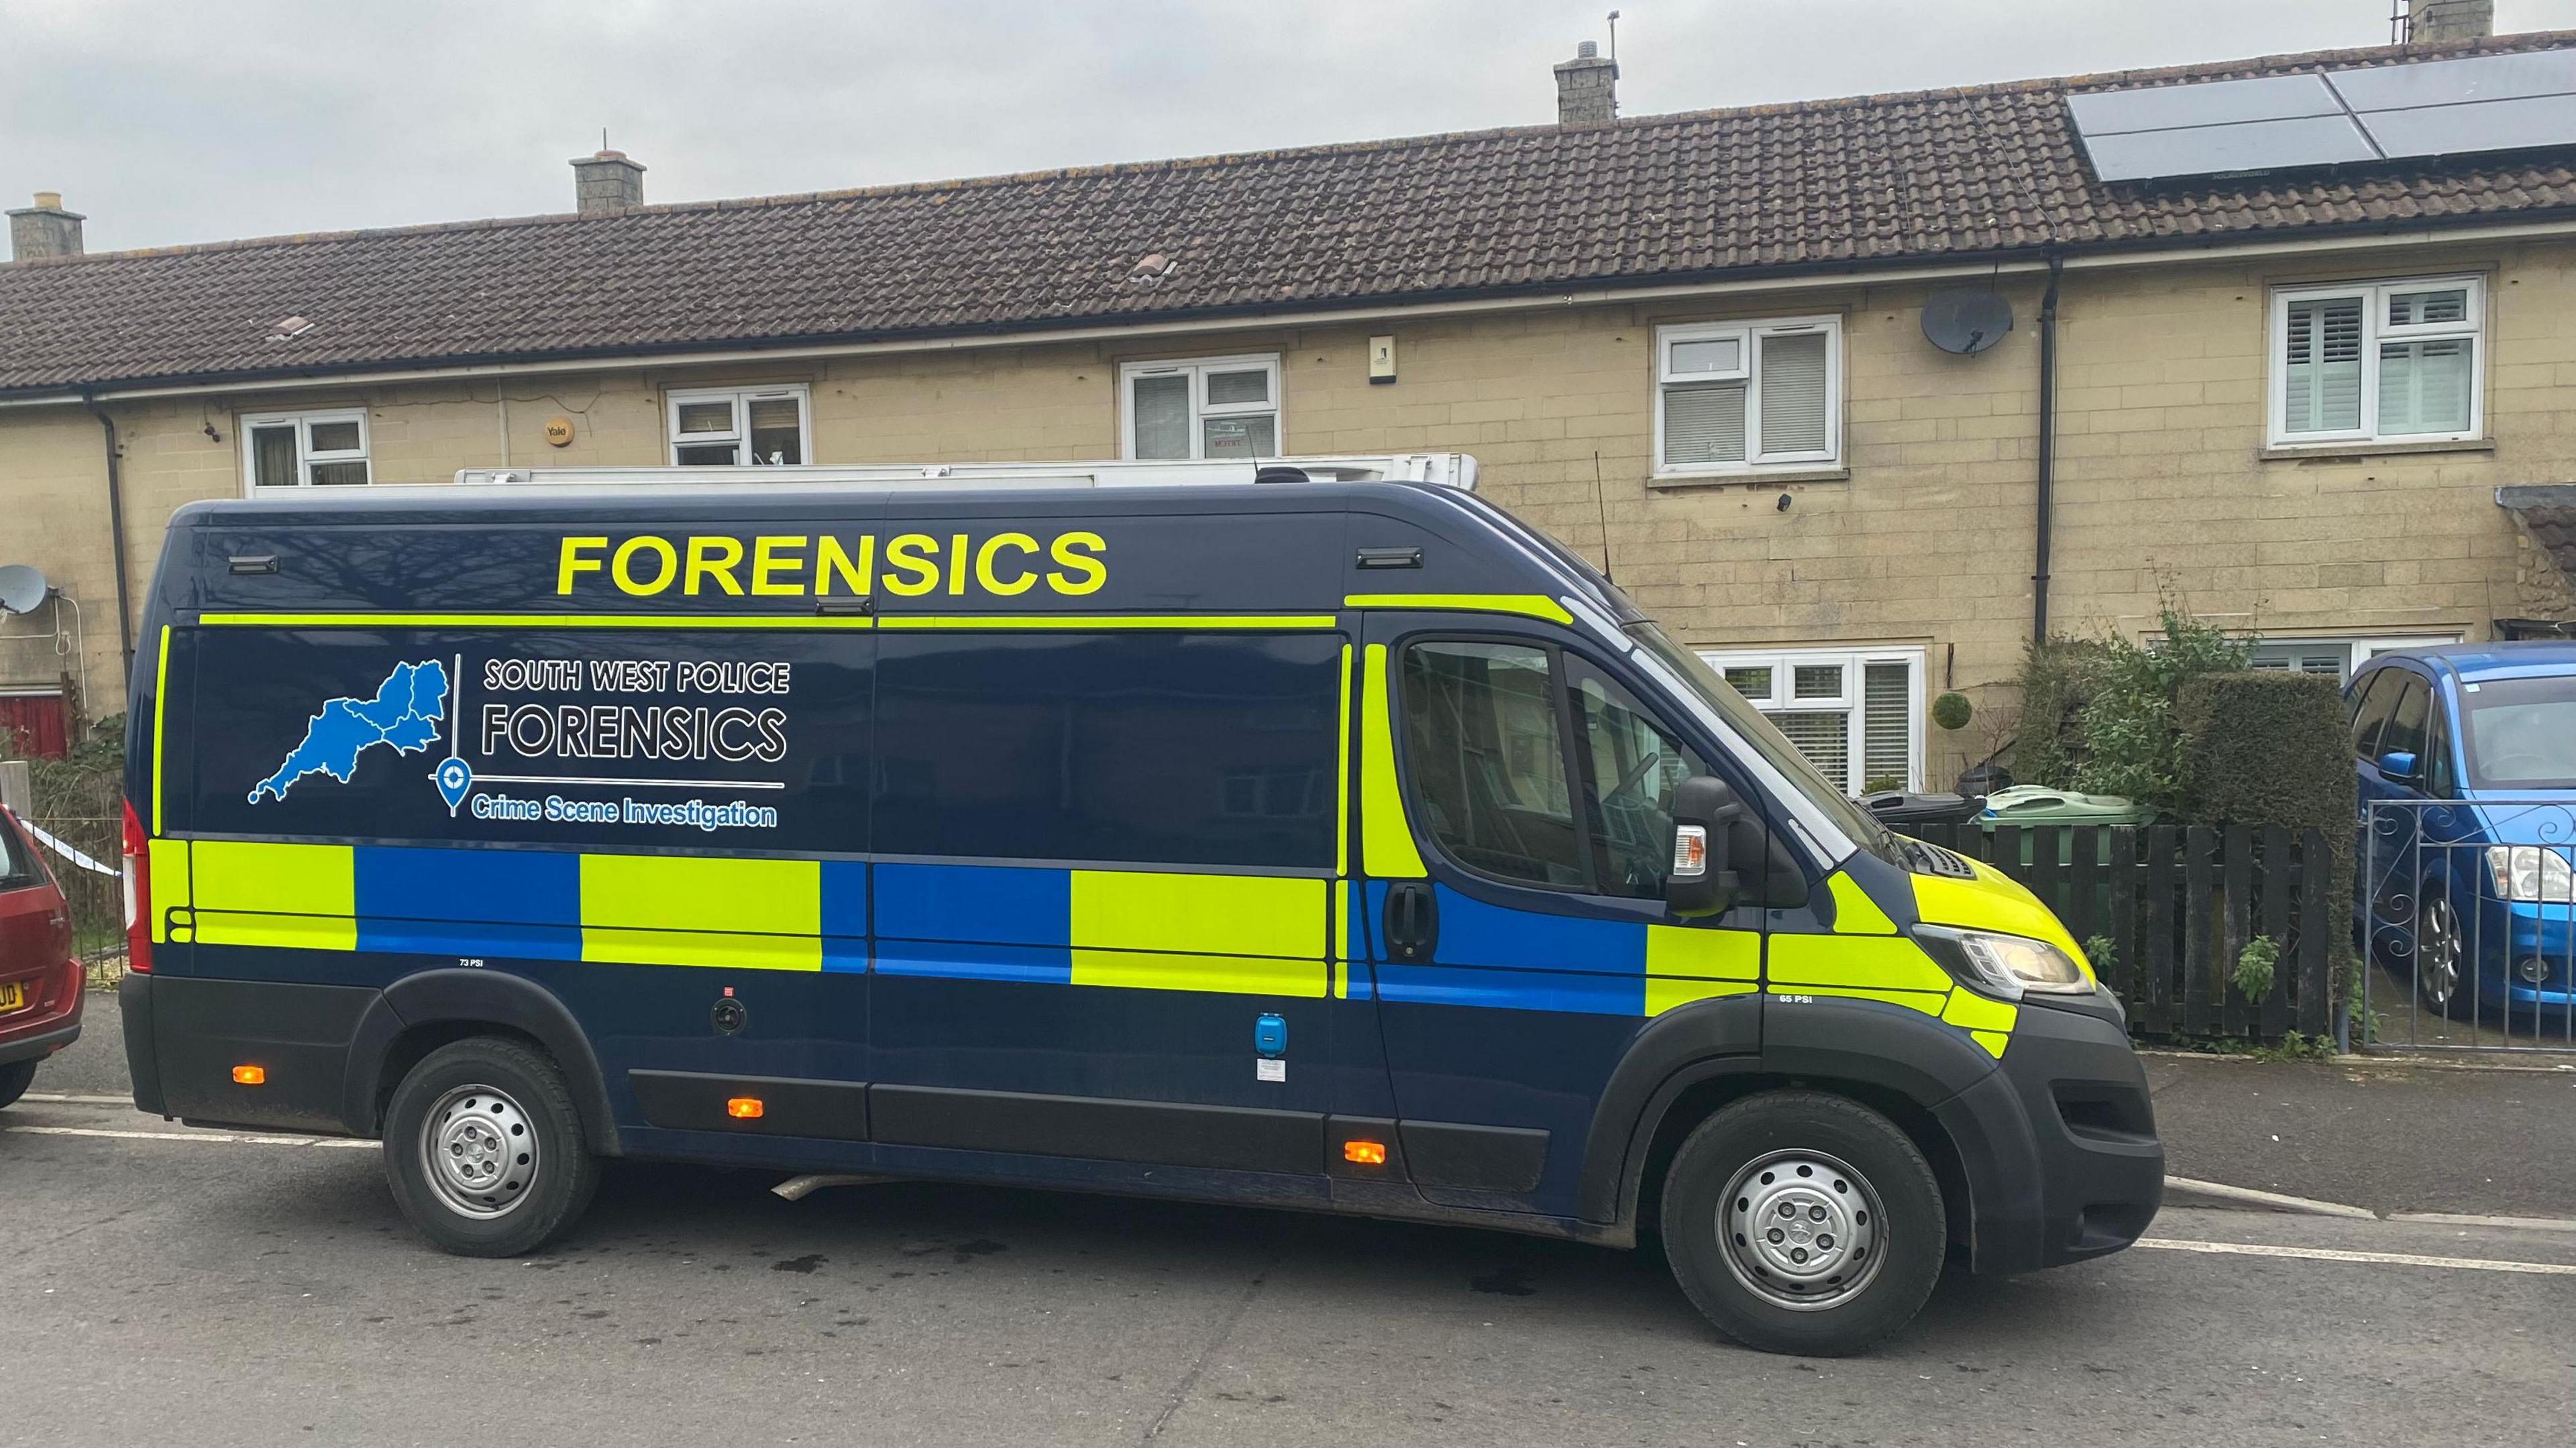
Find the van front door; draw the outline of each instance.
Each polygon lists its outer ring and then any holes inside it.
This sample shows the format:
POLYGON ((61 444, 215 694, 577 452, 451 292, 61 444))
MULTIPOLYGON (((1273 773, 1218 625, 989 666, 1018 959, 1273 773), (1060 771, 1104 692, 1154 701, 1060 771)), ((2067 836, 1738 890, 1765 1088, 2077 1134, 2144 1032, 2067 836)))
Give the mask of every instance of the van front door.
POLYGON ((1721 1034, 1749 1053, 1759 1049, 1760 912, 1745 908, 1709 922, 1675 921, 1663 902, 1674 786, 1711 763, 1565 632, 1534 624, 1498 630, 1492 617, 1383 613, 1370 617, 1363 668, 1361 830, 1373 980, 1408 1174, 1425 1198, 1446 1205, 1573 1215, 1593 1113, 1629 1047, 1654 1017, 1683 1007, 1723 1016, 1721 1034))

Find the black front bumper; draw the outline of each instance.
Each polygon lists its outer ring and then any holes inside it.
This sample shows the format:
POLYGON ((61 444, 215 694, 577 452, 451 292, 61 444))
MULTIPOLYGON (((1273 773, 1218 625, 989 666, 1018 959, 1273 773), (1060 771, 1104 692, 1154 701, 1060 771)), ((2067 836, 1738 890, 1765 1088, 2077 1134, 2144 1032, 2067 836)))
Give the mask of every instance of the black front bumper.
POLYGON ((2160 1206, 2165 1165, 2145 1075, 2121 1025, 2098 1015, 2025 1003, 2000 1067, 1938 1109, 1936 1115, 1957 1141, 1971 1182, 1971 1263, 1978 1272, 2009 1273, 2062 1265, 2114 1252, 2142 1236, 2160 1206))

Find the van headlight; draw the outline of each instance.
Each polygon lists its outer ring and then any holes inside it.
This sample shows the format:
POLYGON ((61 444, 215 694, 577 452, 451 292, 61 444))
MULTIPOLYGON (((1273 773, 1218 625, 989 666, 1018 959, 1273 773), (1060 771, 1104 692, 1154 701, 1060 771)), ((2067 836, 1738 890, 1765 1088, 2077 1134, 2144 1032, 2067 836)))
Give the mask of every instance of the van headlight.
POLYGON ((2559 850, 2533 845, 2488 846, 2485 856, 2497 894, 2510 901, 2534 903, 2568 903, 2576 899, 2576 870, 2572 870, 2567 856, 2559 850))
POLYGON ((2041 940, 2002 933, 1918 924, 1912 933, 1929 954, 1964 985, 2004 1000, 2018 1000, 2027 992, 2077 994, 2090 993, 2095 987, 2081 964, 2060 948, 2041 940))

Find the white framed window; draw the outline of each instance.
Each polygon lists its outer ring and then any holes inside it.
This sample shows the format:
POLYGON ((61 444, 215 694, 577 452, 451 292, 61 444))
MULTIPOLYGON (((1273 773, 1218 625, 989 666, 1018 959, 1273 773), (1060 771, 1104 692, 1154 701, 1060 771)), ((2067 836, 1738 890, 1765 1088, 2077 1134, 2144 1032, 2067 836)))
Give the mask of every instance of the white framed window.
POLYGON ((673 390, 667 398, 671 464, 676 466, 795 465, 811 460, 809 388, 803 384, 747 388, 673 390))
POLYGON ((2258 670, 2288 670, 2334 677, 2343 683, 2374 656, 2397 649, 2440 646, 2460 642, 2460 635, 2281 638, 2259 639, 2250 666, 2258 670))
POLYGON ((1854 796, 1885 788, 1918 789, 1923 775, 1924 650, 1919 647, 1884 648, 1803 648, 1702 651, 1702 657, 1771 721, 1838 788, 1854 796))
POLYGON ((244 415, 236 421, 244 456, 244 475, 249 491, 281 487, 366 485, 371 481, 367 415, 363 408, 290 414, 244 415))
POLYGON ((1751 472, 1770 467, 1832 465, 1840 460, 1841 318, 1821 316, 1763 321, 1676 325, 1656 328, 1655 472, 1660 476, 1696 476, 1751 472))
POLYGON ((1252 355, 1123 364, 1120 370, 1123 455, 1130 459, 1272 458, 1280 455, 1280 355, 1252 355))
POLYGON ((2272 296, 2272 360, 2269 379, 2270 443, 2275 446, 2346 442, 2407 442, 2475 439, 2483 436, 2484 281, 2475 275, 2276 290, 2272 296))

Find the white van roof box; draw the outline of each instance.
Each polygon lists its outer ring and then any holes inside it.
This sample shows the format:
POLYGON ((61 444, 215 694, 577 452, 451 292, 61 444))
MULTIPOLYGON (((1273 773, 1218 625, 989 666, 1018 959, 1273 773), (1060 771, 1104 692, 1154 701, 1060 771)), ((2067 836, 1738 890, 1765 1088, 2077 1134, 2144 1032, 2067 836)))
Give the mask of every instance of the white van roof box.
POLYGON ((1477 461, 1466 454, 1401 454, 1220 460, 1085 461, 891 464, 854 466, 780 465, 689 467, 544 467, 459 469, 457 484, 640 489, 674 485, 738 484, 766 488, 800 484, 895 487, 911 484, 928 488, 1171 485, 1299 480, 1293 473, 1316 481, 1411 481, 1474 490, 1477 461))

